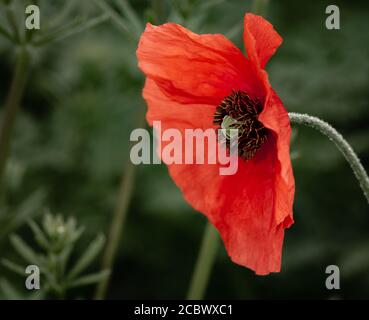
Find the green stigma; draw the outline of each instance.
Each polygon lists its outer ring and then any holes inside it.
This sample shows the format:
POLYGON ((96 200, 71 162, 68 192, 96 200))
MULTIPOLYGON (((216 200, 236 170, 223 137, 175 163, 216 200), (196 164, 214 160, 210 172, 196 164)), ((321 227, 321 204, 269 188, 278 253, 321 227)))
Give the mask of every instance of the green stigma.
POLYGON ((236 131, 237 127, 234 126, 238 124, 238 122, 231 117, 227 115, 223 118, 223 120, 221 124, 222 132, 225 137, 227 140, 231 140, 236 137, 238 136, 238 131, 236 131), (233 129, 235 130, 230 130, 233 129))

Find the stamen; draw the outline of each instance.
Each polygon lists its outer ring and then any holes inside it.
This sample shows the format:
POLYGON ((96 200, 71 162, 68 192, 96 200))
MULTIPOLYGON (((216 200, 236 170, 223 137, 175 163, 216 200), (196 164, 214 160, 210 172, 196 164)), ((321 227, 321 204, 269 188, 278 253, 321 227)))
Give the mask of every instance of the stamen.
POLYGON ((214 115, 214 124, 219 125, 222 129, 223 134, 228 147, 230 142, 235 137, 231 135, 231 129, 238 129, 238 144, 239 156, 246 160, 251 159, 261 147, 267 139, 268 133, 268 129, 257 119, 262 110, 262 106, 259 100, 250 98, 245 92, 239 91, 234 91, 222 101, 220 105, 218 106, 214 115))

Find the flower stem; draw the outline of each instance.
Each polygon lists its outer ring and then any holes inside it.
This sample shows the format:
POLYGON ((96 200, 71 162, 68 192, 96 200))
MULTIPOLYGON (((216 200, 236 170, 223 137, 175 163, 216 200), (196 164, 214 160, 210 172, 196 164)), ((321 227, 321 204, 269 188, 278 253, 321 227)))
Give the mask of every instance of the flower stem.
POLYGON ((290 121, 293 123, 306 125, 315 129, 319 131, 328 137, 337 147, 343 155, 350 165, 353 171, 369 204, 369 180, 368 175, 361 163, 357 155, 349 144, 337 130, 327 123, 316 117, 305 114, 293 113, 289 113, 290 121))
MULTIPOLYGON (((206 227, 201 246, 200 250, 192 277, 189 289, 187 296, 187 299, 202 299, 204 295, 208 282, 211 271, 215 260, 216 254, 219 244, 219 238, 213 226, 208 222, 206 227)), ((254 0, 252 4, 252 12, 260 15, 265 14, 269 0, 254 0)))
MULTIPOLYGON (((17 55, 15 70, 13 78, 11 85, 5 104, 5 109, 0 129, 0 186, 2 185, 2 181, 5 169, 11 141, 12 133, 14 126, 15 121, 19 106, 25 89, 29 66, 29 54, 26 49, 23 45, 17 55)), ((0 187, 0 191, 2 188, 0 187)))
MULTIPOLYGON (((137 168, 130 160, 127 164, 121 179, 120 187, 118 192, 116 205, 111 223, 106 246, 104 250, 101 267, 101 270, 109 270, 110 272, 108 276, 104 278, 98 283, 95 294, 95 300, 103 300, 106 296, 113 269, 114 263, 117 253, 118 247, 121 237, 122 232, 127 216, 129 206, 133 191, 137 168)), ((146 125, 146 120, 145 116, 146 109, 142 107, 142 111, 138 115, 138 127, 143 129, 146 125)))
POLYGON ((201 246, 192 277, 190 284, 189 290, 186 298, 190 300, 195 299, 203 299, 211 272, 216 256, 217 251, 219 246, 219 237, 214 227, 208 222, 205 228, 201 246))
MULTIPOLYGON (((136 169, 135 165, 129 162, 126 168, 125 173, 122 178, 115 210, 113 214, 113 218, 111 223, 108 240, 103 256, 101 268, 103 270, 112 270, 121 236, 121 233, 127 216, 128 208, 133 189, 136 169)), ((105 298, 110 280, 110 276, 105 278, 98 284, 95 296, 95 299, 101 300, 105 298)))
MULTIPOLYGON (((101 270, 112 270, 116 256, 119 243, 126 219, 129 205, 132 194, 136 174, 137 166, 130 162, 129 162, 122 178, 116 206, 115 210, 113 214, 113 218, 109 233, 107 244, 103 256, 102 265, 101 270)), ((136 43, 139 41, 130 32, 125 20, 108 5, 103 0, 94 0, 97 5, 105 12, 121 27, 123 34, 128 35, 136 43)), ((98 284, 94 298, 100 300, 105 298, 106 296, 109 283, 112 272, 111 271, 109 276, 105 278, 98 284)), ((146 127, 145 108, 143 108, 141 113, 138 116, 138 127, 142 128, 146 127)), ((127 2, 126 5, 130 5, 127 2)))

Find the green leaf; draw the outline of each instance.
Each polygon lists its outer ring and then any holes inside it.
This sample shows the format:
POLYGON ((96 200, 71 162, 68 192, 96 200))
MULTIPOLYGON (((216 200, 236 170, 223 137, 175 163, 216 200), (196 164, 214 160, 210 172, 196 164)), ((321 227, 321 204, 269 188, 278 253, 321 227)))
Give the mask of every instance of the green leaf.
POLYGON ((25 221, 38 213, 41 207, 41 205, 45 198, 46 194, 41 188, 40 190, 36 191, 23 201, 19 207, 17 208, 16 212, 12 212, 13 217, 11 219, 4 228, 4 225, 0 233, 0 237, 4 236, 24 223, 25 221))
POLYGON ((17 274, 23 276, 25 275, 25 268, 6 259, 2 259, 2 264, 7 268, 17 274))
POLYGON ((122 17, 108 4, 103 0, 94 0, 94 1, 98 7, 99 6, 101 10, 110 16, 112 20, 120 29, 123 33, 136 43, 138 39, 137 38, 136 36, 132 36, 132 33, 126 20, 122 17))
POLYGON ((102 249, 105 242, 105 237, 102 235, 98 235, 95 240, 91 243, 85 252, 80 258, 72 269, 69 273, 68 275, 68 279, 72 279, 79 275, 79 274, 87 268, 96 257, 102 249))
POLYGON ((65 22, 66 19, 79 3, 76 1, 66 1, 63 8, 60 11, 57 16, 53 18, 48 27, 51 28, 58 26, 65 22))
POLYGON ((94 27, 108 20, 109 16, 106 14, 102 14, 102 15, 89 19, 76 20, 66 26, 45 35, 41 38, 37 40, 32 43, 36 46, 41 46, 52 42, 64 40, 66 38, 85 31, 94 27))
POLYGON ((6 29, 1 26, 0 27, 0 35, 2 35, 10 41, 13 41, 13 39, 11 35, 6 29))
POLYGON ((39 212, 43 202, 46 198, 46 194, 45 190, 41 189, 39 189, 31 194, 29 197, 27 197, 25 201, 23 201, 20 207, 17 211, 16 217, 14 223, 14 227, 16 227, 24 223, 25 221, 39 212))
POLYGON ((38 225, 31 220, 28 223, 34 234, 34 236, 39 245, 44 248, 47 249, 50 247, 50 244, 46 236, 38 225))
POLYGON ((76 242, 81 236, 83 233, 85 229, 86 228, 82 226, 80 227, 75 231, 73 233, 71 236, 71 238, 69 242, 72 243, 76 242))
POLYGON ((69 284, 68 287, 70 288, 88 285, 92 284, 97 283, 107 278, 110 274, 110 270, 104 270, 97 273, 95 273, 85 276, 79 278, 69 284))
POLYGON ((10 240, 13 246, 20 255, 22 257, 28 262, 32 264, 40 265, 39 262, 40 262, 38 257, 36 253, 18 236, 16 235, 10 235, 10 240))
POLYGON ((59 259, 60 269, 61 274, 64 274, 67 264, 68 261, 71 253, 74 247, 73 245, 69 245, 63 249, 59 255, 59 259))
POLYGON ((128 0, 116 0, 116 2, 120 8, 122 12, 126 17, 133 27, 135 29, 137 37, 139 37, 143 30, 143 26, 140 20, 135 12, 131 6, 128 0))

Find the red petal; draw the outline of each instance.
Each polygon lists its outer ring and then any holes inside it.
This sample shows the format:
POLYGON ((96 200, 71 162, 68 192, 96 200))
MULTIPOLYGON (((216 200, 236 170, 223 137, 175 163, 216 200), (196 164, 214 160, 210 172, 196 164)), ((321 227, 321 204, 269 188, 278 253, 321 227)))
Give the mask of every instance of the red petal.
POLYGON ((212 121, 216 106, 203 104, 181 104, 170 100, 164 93, 154 80, 147 78, 143 92, 143 96, 148 104, 147 121, 151 126, 155 120, 159 120, 163 122, 167 128, 177 128, 178 123, 188 124, 188 128, 192 128, 196 123, 196 128, 200 128, 205 129, 213 127, 212 121))
POLYGON ((141 37, 137 52, 139 66, 148 78, 152 78, 169 97, 173 100, 184 103, 200 103, 216 105, 233 90, 243 90, 252 95, 260 95, 260 83, 255 76, 248 60, 243 55, 241 51, 222 35, 198 35, 177 24, 170 23, 160 26, 154 26, 148 24, 145 31, 141 37))
MULTIPOLYGON (((257 274, 265 274, 280 271, 282 245, 284 234, 284 230, 292 221, 293 176, 287 181, 289 185, 283 184, 285 180, 284 172, 291 172, 289 158, 281 159, 287 163, 280 164, 278 145, 285 146, 289 144, 289 133, 284 134, 283 130, 290 131, 289 127, 282 126, 271 138, 256 155, 252 160, 246 162, 240 159, 237 173, 232 176, 220 176, 219 171, 220 165, 203 164, 199 165, 173 164, 168 166, 171 175, 175 182, 182 191, 187 201, 197 210, 205 214, 219 231, 229 254, 234 262, 253 269, 257 274)), ((212 128, 213 115, 215 107, 208 105, 185 105, 171 101, 154 81, 148 79, 143 93, 149 107, 148 116, 149 123, 155 120, 162 120, 162 129, 175 128, 181 131, 183 138, 185 129, 212 128)))
POLYGON ((291 128, 288 114, 281 101, 273 89, 270 88, 269 92, 266 98, 263 111, 259 116, 259 120, 268 128, 274 131, 276 137, 278 165, 279 173, 276 180, 276 189, 281 190, 276 196, 276 202, 277 206, 276 213, 276 224, 283 223, 284 227, 289 227, 293 222, 292 209, 295 187, 294 179, 290 157, 290 146, 291 128))
POLYGON ((276 177, 275 188, 280 191, 276 196, 275 200, 276 204, 275 217, 277 225, 282 223, 284 227, 288 227, 293 223, 292 210, 295 186, 290 157, 290 143, 291 129, 288 114, 279 98, 271 87, 269 82, 267 73, 263 69, 270 58, 282 42, 282 39, 270 23, 261 17, 251 14, 246 14, 244 24, 245 28, 244 35, 245 46, 250 60, 256 65, 258 78, 264 85, 264 90, 265 98, 263 111, 259 117, 259 119, 264 125, 275 133, 277 156, 278 161, 277 164, 278 173, 276 177))
POLYGON ((255 15, 250 13, 245 15, 244 24, 244 40, 247 53, 248 56, 251 61, 262 68, 264 68, 266 64, 271 57, 275 52, 278 47, 279 47, 283 40, 270 23, 260 16, 255 15))

